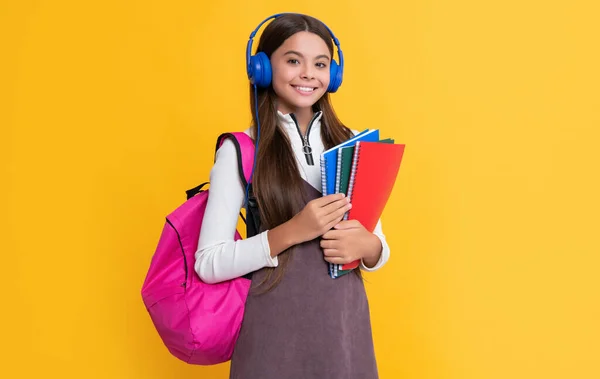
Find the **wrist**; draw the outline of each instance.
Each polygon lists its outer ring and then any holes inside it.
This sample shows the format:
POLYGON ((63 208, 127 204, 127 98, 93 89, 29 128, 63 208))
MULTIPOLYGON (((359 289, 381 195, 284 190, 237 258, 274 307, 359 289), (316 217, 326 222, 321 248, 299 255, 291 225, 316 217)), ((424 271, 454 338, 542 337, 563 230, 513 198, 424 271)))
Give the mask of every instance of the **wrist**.
POLYGON ((370 233, 371 239, 369 246, 371 248, 365 249, 366 254, 361 258, 366 267, 372 268, 379 262, 383 248, 381 241, 375 234, 370 233))
POLYGON ((271 257, 275 257, 277 256, 294 245, 297 244, 295 238, 294 232, 295 228, 292 219, 270 230, 267 235, 269 241, 271 252, 271 257))
POLYGON ((282 228, 285 235, 285 241, 287 248, 291 247, 302 242, 297 234, 298 228, 294 217, 281 225, 282 228))

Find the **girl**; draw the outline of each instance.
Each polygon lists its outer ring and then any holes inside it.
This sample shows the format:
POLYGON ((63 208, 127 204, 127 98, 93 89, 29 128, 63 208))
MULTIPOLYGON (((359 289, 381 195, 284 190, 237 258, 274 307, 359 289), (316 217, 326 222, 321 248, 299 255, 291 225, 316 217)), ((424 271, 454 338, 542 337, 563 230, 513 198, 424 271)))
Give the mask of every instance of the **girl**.
POLYGON ((258 105, 258 115, 253 115, 253 126, 245 131, 257 144, 256 159, 250 194, 248 225, 255 224, 255 228, 248 227, 247 239, 233 241, 239 212, 245 201, 246 191, 238 177, 236 152, 232 141, 226 140, 219 149, 210 175, 211 187, 204 220, 212 220, 202 225, 194 270, 204 282, 213 283, 251 274, 252 290, 247 299, 243 323, 231 363, 230 379, 373 379, 378 377, 372 338, 368 304, 360 271, 334 279, 327 276, 327 262, 342 264, 361 259, 361 270, 374 271, 383 266, 389 258, 389 250, 379 222, 373 234, 356 221, 342 221, 343 216, 352 206, 341 194, 322 196, 318 189, 321 184, 319 160, 321 152, 346 140, 358 132, 349 129, 337 118, 329 99, 333 52, 332 34, 323 23, 307 15, 285 14, 272 16, 275 20, 265 27, 256 51, 265 53, 271 67, 270 84, 262 88, 250 87, 251 109, 258 105))

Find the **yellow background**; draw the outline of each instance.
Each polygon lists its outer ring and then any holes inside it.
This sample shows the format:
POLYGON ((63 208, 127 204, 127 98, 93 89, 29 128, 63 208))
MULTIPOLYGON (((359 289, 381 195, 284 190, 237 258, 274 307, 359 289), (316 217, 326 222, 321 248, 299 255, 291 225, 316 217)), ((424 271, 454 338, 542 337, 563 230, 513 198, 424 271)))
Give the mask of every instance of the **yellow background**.
POLYGON ((2 234, 1 378, 227 378, 227 366, 190 367, 170 356, 157 335, 143 305, 139 291, 167 213, 184 200, 184 191, 208 178, 216 136, 221 132, 243 130, 250 121, 244 54, 248 35, 265 16, 282 11, 307 12, 325 21, 340 39, 347 62, 344 83, 333 99, 341 119, 356 130, 374 126, 408 146, 398 181, 382 221, 393 254, 386 268, 367 277, 380 377, 416 379, 600 378, 600 260, 598 183, 600 104, 599 7, 595 1, 479 1, 475 0, 332 2, 311 0, 282 4, 280 0, 224 2, 184 1, 12 1, 1 1, 0 133, 2 234))

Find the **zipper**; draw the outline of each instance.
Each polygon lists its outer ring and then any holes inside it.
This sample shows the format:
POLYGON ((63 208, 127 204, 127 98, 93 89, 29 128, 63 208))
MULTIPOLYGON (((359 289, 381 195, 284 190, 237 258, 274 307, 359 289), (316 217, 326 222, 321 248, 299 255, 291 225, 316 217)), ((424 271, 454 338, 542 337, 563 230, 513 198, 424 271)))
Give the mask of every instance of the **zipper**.
POLYGON ((186 286, 188 278, 188 272, 187 261, 184 248, 183 245, 179 232, 168 218, 166 218, 166 222, 170 225, 173 230, 177 235, 177 239, 179 243, 181 251, 183 255, 184 265, 184 274, 185 272, 184 280, 181 284, 181 287, 186 288, 186 286))
POLYGON ((322 113, 319 111, 314 114, 308 126, 306 135, 303 136, 301 131, 297 120, 294 114, 292 112, 290 115, 294 122, 297 128, 299 134, 303 142, 303 152, 305 156, 308 165, 314 166, 314 159, 312 153, 312 148, 309 142, 309 137, 310 131, 315 120, 322 113))

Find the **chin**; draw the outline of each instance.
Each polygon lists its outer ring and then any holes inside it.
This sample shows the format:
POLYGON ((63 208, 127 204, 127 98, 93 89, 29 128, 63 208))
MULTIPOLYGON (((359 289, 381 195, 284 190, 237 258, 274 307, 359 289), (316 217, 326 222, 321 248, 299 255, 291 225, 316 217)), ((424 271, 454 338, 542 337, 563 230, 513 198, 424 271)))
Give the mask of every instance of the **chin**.
POLYGON ((303 97, 293 96, 292 98, 288 98, 287 100, 289 104, 293 105, 294 107, 301 108, 312 107, 324 94, 322 93, 320 94, 314 94, 313 96, 307 97, 303 97))
POLYGON ((311 107, 318 101, 318 98, 315 98, 315 99, 300 101, 291 102, 292 105, 296 108, 300 109, 304 108, 311 107))

